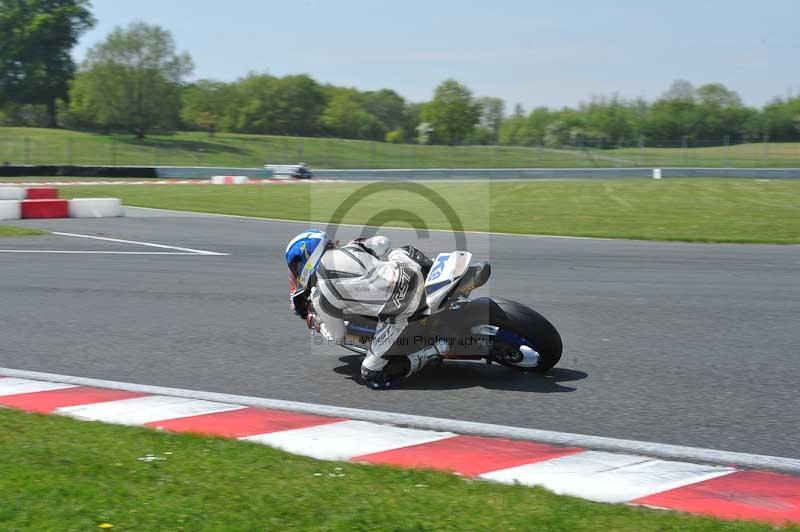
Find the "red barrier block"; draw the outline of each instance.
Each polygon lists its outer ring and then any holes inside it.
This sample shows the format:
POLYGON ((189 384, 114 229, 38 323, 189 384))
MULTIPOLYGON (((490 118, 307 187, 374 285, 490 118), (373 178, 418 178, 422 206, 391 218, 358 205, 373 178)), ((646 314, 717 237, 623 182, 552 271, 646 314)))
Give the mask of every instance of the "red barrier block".
POLYGON ((33 199, 31 200, 23 200, 21 203, 21 214, 23 219, 54 218, 68 218, 69 202, 65 199, 33 199))
POLYGON ((59 189, 52 187, 38 187, 34 188, 26 188, 26 199, 55 199, 59 198, 59 189))

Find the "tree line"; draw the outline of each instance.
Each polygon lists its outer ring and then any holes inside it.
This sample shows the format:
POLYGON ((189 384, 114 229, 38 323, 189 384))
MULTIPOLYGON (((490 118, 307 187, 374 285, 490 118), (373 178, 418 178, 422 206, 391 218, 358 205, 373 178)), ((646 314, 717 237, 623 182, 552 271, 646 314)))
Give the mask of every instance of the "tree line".
POLYGON ((627 100, 617 96, 596 98, 573 109, 568 107, 557 110, 540 107, 526 113, 518 106, 512 115, 503 121, 498 138, 499 144, 516 145, 587 145, 598 147, 609 147, 645 143, 649 146, 670 145, 679 142, 689 145, 701 142, 708 144, 737 143, 769 139, 775 141, 800 141, 800 98, 776 98, 761 109, 745 106, 736 92, 719 83, 710 83, 696 87, 684 80, 676 80, 660 98, 651 103, 641 99, 627 100))
POLYGON ((139 22, 115 30, 90 49, 81 65, 75 65, 69 53, 81 35, 95 24, 88 0, 0 0, 0 107, 0 124, 46 126, 110 132, 129 132, 140 138, 154 131, 194 130, 285 135, 330 137, 427 144, 492 144, 533 146, 587 145, 609 147, 647 142, 647 146, 669 141, 731 143, 768 138, 775 141, 800 140, 800 98, 776 98, 761 109, 744 105, 737 92, 717 82, 696 86, 678 79, 655 101, 598 96, 576 107, 554 109, 539 106, 527 112, 518 104, 507 114, 503 99, 475 96, 470 89, 452 78, 440 83, 429 102, 409 102, 391 89, 367 91, 321 83, 305 73, 280 77, 254 71, 231 83, 213 80, 187 81, 194 69, 190 55, 179 52, 169 30, 139 22))

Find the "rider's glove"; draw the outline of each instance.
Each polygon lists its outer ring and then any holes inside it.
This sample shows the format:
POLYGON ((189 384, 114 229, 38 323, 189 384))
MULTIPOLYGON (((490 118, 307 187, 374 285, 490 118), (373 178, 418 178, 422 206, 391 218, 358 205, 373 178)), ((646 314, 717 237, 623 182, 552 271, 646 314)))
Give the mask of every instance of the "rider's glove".
POLYGON ((418 249, 410 245, 406 245, 399 248, 405 251, 413 261, 420 265, 422 272, 426 276, 432 267, 434 262, 422 252, 418 249))
POLYGON ((309 329, 319 333, 321 330, 321 326, 322 322, 316 314, 309 313, 306 318, 306 322, 309 329))
POLYGON ((298 316, 302 319, 306 320, 308 316, 309 312, 309 300, 308 295, 304 292, 290 296, 290 307, 294 312, 298 316))

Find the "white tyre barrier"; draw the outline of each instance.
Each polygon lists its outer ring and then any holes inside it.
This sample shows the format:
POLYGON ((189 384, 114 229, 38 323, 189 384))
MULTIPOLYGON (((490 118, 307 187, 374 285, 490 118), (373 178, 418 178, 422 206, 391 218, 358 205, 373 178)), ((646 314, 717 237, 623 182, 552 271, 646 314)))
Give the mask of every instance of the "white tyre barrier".
POLYGON ((16 220, 21 219, 21 201, 17 200, 0 200, 0 220, 16 220))
POLYGON ((123 210, 121 200, 116 198, 81 198, 69 200, 69 216, 72 218, 95 218, 118 217, 123 216, 123 210))
POLYGON ((0 200, 22 200, 26 198, 26 189, 22 187, 6 187, 0 186, 0 200))
POLYGON ((211 176, 211 184, 247 184, 249 180, 247 176, 242 176, 211 176))

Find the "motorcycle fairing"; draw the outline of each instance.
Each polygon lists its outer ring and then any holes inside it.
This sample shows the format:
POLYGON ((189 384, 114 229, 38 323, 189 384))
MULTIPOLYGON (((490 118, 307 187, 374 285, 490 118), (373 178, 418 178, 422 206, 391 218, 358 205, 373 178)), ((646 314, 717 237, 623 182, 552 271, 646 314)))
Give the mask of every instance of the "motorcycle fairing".
POLYGON ((451 291, 453 287, 460 279, 464 274, 469 266, 472 256, 471 252, 461 251, 456 251, 449 253, 442 253, 437 256, 427 277, 425 283, 427 307, 433 312, 435 312, 451 291))

